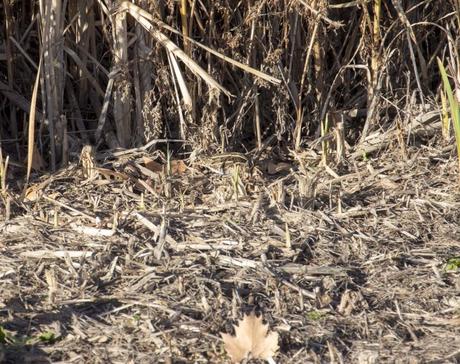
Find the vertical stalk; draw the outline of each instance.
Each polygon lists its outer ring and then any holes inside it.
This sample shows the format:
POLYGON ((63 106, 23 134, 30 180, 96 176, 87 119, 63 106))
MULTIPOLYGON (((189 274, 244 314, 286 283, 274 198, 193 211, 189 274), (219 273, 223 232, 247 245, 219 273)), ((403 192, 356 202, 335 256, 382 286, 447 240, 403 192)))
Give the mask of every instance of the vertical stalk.
MULTIPOLYGON (((256 89, 255 94, 253 121, 254 125, 254 130, 256 138, 256 147, 261 149, 262 141, 261 122, 260 103, 260 99, 258 93, 258 89, 257 85, 253 85, 256 89)), ((256 61, 257 63, 256 52, 256 46, 255 42, 256 30, 257 26, 256 19, 253 19, 251 23, 251 29, 249 47, 248 60, 248 64, 252 67, 257 68, 256 61)), ((252 0, 249 5, 251 6, 253 5, 252 0)))
POLYGON ((56 168, 56 163, 60 160, 62 155, 63 127, 61 120, 61 115, 63 111, 64 60, 63 53, 63 12, 61 0, 49 0, 51 1, 40 0, 40 13, 41 17, 40 26, 43 54, 43 67, 45 92, 46 114, 46 118, 49 124, 50 140, 50 162, 53 172, 56 168))
MULTIPOLYGON (((328 162, 329 148, 329 141, 325 139, 321 142, 322 148, 322 162, 323 166, 327 166, 328 162)), ((321 137, 324 138, 328 134, 329 130, 329 114, 326 114, 326 115, 325 119, 321 121, 321 137)))
MULTIPOLYGON (((314 63, 315 90, 315 95, 317 107, 318 111, 322 109, 322 105, 324 90, 324 78, 325 74, 324 59, 324 50, 326 47, 323 41, 325 38, 323 35, 322 26, 322 22, 318 22, 318 29, 316 29, 317 33, 314 39, 313 44, 312 52, 314 63)), ((316 10, 323 10, 326 4, 325 4, 324 0, 317 0, 316 10)), ((316 30, 313 28, 312 33, 316 30)))
POLYGON ((304 114, 304 110, 302 106, 302 96, 304 88, 304 85, 310 62, 311 55, 316 36, 318 30, 319 24, 321 20, 318 18, 316 20, 314 28, 312 32, 306 55, 301 81, 298 96, 298 100, 296 114, 295 140, 295 150, 299 150, 301 143, 301 138, 302 122, 304 114))
MULTIPOLYGON (((79 45, 78 55, 86 69, 87 67, 87 63, 90 44, 89 40, 91 31, 94 31, 94 24, 89 25, 92 17, 92 12, 89 11, 88 5, 88 0, 73 0, 72 5, 77 13, 77 17, 75 33, 75 42, 79 45)), ((79 92, 79 102, 81 106, 86 105, 89 93, 89 86, 87 78, 84 74, 82 68, 78 66, 77 70, 78 74, 79 92)))
POLYGON ((380 30, 381 8, 381 0, 374 0, 373 7, 372 34, 371 57, 370 73, 368 83, 367 112, 367 117, 361 136, 361 141, 364 141, 369 131, 371 124, 374 120, 376 104, 376 95, 379 84, 378 79, 378 74, 380 67, 381 60, 380 57, 380 53, 381 35, 380 30))
MULTIPOLYGON (((5 48, 7 64, 8 85, 11 90, 13 90, 14 82, 14 56, 12 50, 10 38, 12 27, 12 22, 10 4, 10 0, 3 0, 3 4, 5 16, 5 48)), ((10 109, 10 121, 9 123, 12 136, 15 140, 18 136, 18 133, 16 116, 16 112, 15 108, 11 106, 10 109)))
MULTIPOLYGON (((149 97, 149 93, 153 86, 153 80, 152 73, 153 69, 151 61, 149 59, 149 54, 151 46, 151 41, 149 38, 148 33, 140 24, 136 23, 135 28, 135 32, 138 39, 135 46, 135 53, 136 59, 133 65, 134 71, 134 84, 136 112, 136 142, 141 144, 144 142, 146 126, 150 125, 154 122, 149 111, 144 109, 146 107, 146 102, 149 97)), ((151 11, 148 0, 141 0, 138 5, 148 11, 151 11)))
MULTIPOLYGON (((181 0, 180 12, 181 16, 182 33, 184 37, 183 39, 184 51, 187 55, 191 56, 191 46, 188 37, 192 35, 193 17, 194 8, 195 4, 193 3, 190 12, 188 6, 188 0, 181 0)), ((182 133, 184 138, 186 133, 187 128, 186 121, 193 122, 196 116, 197 91, 196 90, 197 87, 195 82, 187 82, 187 77, 184 77, 186 86, 190 95, 190 102, 186 108, 185 118, 181 122, 181 135, 182 133)), ((185 69, 184 75, 190 75, 189 71, 185 69)))
POLYGON ((371 69, 371 81, 372 89, 374 89, 377 83, 378 73, 380 65, 380 60, 379 51, 381 40, 380 28, 381 8, 381 0, 374 0, 374 4, 373 6, 374 10, 373 23, 372 42, 371 69))
POLYGON ((189 56, 190 54, 190 47, 189 42, 186 37, 189 37, 189 33, 187 17, 187 0, 181 0, 180 3, 180 10, 182 29, 182 33, 184 36, 184 50, 189 56))
POLYGON ((114 105, 114 117, 116 128, 116 133, 119 144, 125 148, 129 146, 131 139, 131 92, 130 85, 127 79, 128 47, 126 13, 122 12, 113 15, 114 63, 115 67, 121 70, 115 81, 115 89, 113 93, 114 105))

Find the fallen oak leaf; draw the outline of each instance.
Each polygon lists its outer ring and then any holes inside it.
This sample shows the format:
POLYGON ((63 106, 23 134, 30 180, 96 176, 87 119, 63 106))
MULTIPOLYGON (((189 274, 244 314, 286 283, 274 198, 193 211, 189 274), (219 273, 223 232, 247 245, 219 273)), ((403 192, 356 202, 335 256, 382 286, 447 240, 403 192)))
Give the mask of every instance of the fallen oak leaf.
POLYGON ((275 356, 278 349, 278 332, 272 332, 267 335, 268 331, 268 324, 264 325, 261 317, 256 316, 254 312, 249 315, 245 315, 243 319, 239 321, 238 326, 234 326, 235 330, 235 336, 223 333, 221 333, 222 340, 224 341, 224 346, 233 363, 240 363, 242 360, 251 358, 267 360, 271 363, 274 363, 273 358, 275 356))

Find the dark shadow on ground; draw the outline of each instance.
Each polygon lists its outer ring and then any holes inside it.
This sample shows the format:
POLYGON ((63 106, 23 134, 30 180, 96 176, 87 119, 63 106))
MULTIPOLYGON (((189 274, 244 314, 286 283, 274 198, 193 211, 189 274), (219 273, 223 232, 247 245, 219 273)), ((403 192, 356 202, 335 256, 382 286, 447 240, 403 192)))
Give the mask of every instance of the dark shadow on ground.
MULTIPOLYGON (((104 299, 94 302, 67 305, 47 310, 35 311, 37 310, 26 309, 19 298, 15 298, 5 302, 5 307, 0 313, 0 327, 4 329, 7 336, 3 339, 0 331, 0 363, 10 364, 8 363, 22 363, 39 364, 65 360, 69 358, 62 358, 58 352, 56 357, 52 354, 47 353, 43 348, 65 338, 72 325, 72 317, 84 315, 98 321, 103 321, 102 314, 115 308, 122 304, 114 299, 104 299), (56 337, 48 340, 49 342, 41 335, 45 333, 53 333, 56 337), (55 330, 49 330, 50 325, 54 325, 55 330)), ((28 303, 39 301, 38 297, 28 297, 28 303)))

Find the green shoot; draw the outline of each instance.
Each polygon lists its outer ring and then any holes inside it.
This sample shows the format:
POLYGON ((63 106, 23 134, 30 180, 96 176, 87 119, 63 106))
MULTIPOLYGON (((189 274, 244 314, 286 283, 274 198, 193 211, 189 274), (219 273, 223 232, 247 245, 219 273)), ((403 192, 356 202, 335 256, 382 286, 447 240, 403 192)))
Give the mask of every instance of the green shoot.
MULTIPOLYGON (((460 113, 458 100, 456 98, 450 84, 446 70, 443 64, 439 58, 437 60, 440 71, 445 92, 446 92, 449 103, 451 117, 454 128, 456 142, 457 152, 457 157, 459 165, 459 173, 460 171, 460 113)), ((459 183, 460 181, 460 172, 459 174, 459 183)))
POLYGON ((460 267, 460 257, 453 257, 455 258, 450 258, 447 262, 444 269, 447 272, 457 272, 460 267))

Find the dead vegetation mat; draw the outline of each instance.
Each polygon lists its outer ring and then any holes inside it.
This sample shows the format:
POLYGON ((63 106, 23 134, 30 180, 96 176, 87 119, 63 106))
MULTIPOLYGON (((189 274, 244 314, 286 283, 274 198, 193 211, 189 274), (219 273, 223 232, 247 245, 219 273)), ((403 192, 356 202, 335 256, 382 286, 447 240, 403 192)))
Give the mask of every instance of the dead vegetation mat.
POLYGON ((72 166, 34 182, 23 202, 13 199, 9 211, 2 210, 2 216, 0 246, 0 334, 2 362, 57 363, 228 363, 219 332, 232 332, 232 326, 243 313, 255 309, 280 337, 278 363, 368 363, 387 362, 414 363, 431 362, 454 363, 460 359, 460 284, 459 207, 456 162, 449 150, 426 146, 407 149, 405 160, 399 151, 387 151, 384 157, 363 158, 326 168, 319 167, 315 155, 306 153, 280 162, 261 158, 255 162, 239 154, 165 162, 144 150, 97 156, 96 160, 72 166))

